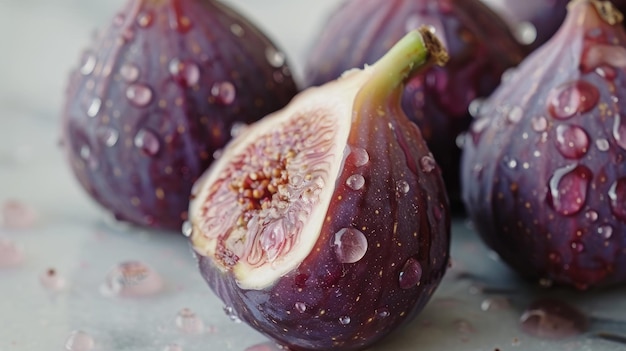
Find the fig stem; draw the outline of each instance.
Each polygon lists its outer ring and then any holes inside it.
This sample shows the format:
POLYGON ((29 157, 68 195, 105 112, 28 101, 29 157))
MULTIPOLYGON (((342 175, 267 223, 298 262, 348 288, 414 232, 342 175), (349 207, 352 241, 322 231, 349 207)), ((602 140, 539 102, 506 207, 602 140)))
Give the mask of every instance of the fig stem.
POLYGON ((435 64, 441 66, 445 65, 449 58, 448 54, 442 43, 433 33, 428 26, 423 26, 408 33, 401 39, 380 59, 372 65, 373 74, 367 85, 370 85, 377 88, 386 87, 392 90, 402 84, 408 79, 419 72, 435 64))

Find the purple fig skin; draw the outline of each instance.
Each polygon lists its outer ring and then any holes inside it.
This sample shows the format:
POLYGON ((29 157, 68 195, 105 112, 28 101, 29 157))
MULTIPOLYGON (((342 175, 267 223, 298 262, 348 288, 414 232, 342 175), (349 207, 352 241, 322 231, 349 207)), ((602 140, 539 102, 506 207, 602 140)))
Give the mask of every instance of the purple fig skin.
POLYGON ((249 21, 221 3, 210 0, 129 0, 110 25, 102 31, 84 53, 80 67, 71 73, 63 112, 62 139, 72 171, 91 197, 121 220, 148 227, 179 230, 187 215, 190 191, 193 183, 214 160, 214 155, 227 143, 237 126, 255 121, 287 104, 297 92, 283 53, 249 21))
POLYGON ((562 27, 548 43, 530 55, 485 103, 466 140, 462 162, 463 198, 470 217, 484 240, 508 264, 524 277, 585 289, 623 283, 626 279, 626 194, 624 186, 626 182, 626 136, 622 116, 626 110, 626 33, 621 23, 622 14, 613 8, 606 8, 602 17, 596 7, 602 4, 594 0, 574 0, 562 27))
MULTIPOLYGON (((233 268, 225 268, 218 258, 199 253, 211 227, 203 224, 205 209, 215 206, 213 193, 207 198, 201 191, 195 201, 200 201, 202 212, 195 212, 193 201, 190 210, 193 231, 191 235, 201 273, 211 288, 238 317, 258 330, 294 351, 317 350, 362 350, 414 318, 429 300, 442 278, 448 265, 450 232, 449 205, 441 173, 418 129, 403 113, 400 103, 403 85, 396 82, 392 91, 368 81, 359 91, 353 104, 335 102, 336 92, 352 86, 361 86, 359 79, 370 72, 386 78, 389 66, 405 75, 414 68, 407 62, 397 64, 393 59, 391 65, 370 67, 370 71, 358 71, 318 88, 311 88, 298 95, 286 108, 249 127, 250 136, 243 135, 233 140, 216 166, 220 167, 226 157, 235 155, 230 150, 245 141, 252 143, 260 138, 258 131, 265 125, 285 116, 293 116, 299 105, 309 112, 308 119, 346 108, 346 115, 331 116, 348 129, 346 145, 336 146, 345 155, 337 179, 325 179, 326 191, 332 191, 328 208, 322 212, 322 216, 304 224, 306 228, 320 222, 320 228, 312 248, 294 269, 279 277, 271 285, 258 289, 242 289, 233 268), (357 260, 344 261, 336 252, 337 234, 347 227, 361 232, 367 248, 357 260), (359 186, 351 186, 349 178, 361 174, 365 182, 359 186)), ((208 179, 220 179, 216 183, 198 185, 213 192, 221 186, 221 173, 213 168, 207 172, 208 179)), ((428 63, 432 64, 442 46, 433 46, 428 63)), ((426 43, 434 40, 431 33, 424 29, 424 34, 426 43)), ((227 195, 222 192, 215 195, 218 199, 227 195)), ((293 206, 305 200, 295 199, 293 206)), ((244 242, 255 239, 246 235, 244 242)), ((267 130, 275 130, 278 126, 272 125, 267 130)), ((294 142, 286 137, 285 144, 294 142)))
POLYGON ((500 78, 507 69, 518 64, 525 54, 522 48, 499 17, 478 0, 347 0, 331 15, 311 49, 305 72, 305 86, 315 86, 336 78, 347 69, 371 64, 383 55, 392 45, 408 31, 421 25, 431 25, 438 37, 442 40, 450 55, 450 62, 443 67, 433 67, 422 75, 414 77, 406 86, 402 105, 407 116, 421 128, 422 134, 441 168, 453 209, 461 210, 459 171, 460 153, 456 138, 468 128, 472 118, 468 108, 473 100, 490 95, 500 82, 500 78))

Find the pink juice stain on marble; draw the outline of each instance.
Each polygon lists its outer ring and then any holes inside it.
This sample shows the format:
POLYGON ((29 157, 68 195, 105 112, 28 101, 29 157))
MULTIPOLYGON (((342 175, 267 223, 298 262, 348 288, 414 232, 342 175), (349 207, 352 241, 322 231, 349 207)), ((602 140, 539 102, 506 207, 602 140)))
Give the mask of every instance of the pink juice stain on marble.
POLYGON ((76 330, 71 332, 65 344, 65 350, 72 351, 89 351, 94 349, 95 345, 95 341, 93 337, 87 333, 80 330, 76 330))
POLYGON ((522 331, 529 335, 539 338, 545 339, 558 340, 576 336, 585 333, 589 326, 589 320, 584 314, 574 307, 562 301, 551 299, 539 299, 529 305, 520 318, 520 327, 522 331))
POLYGON ((244 350, 246 351, 288 351, 288 348, 283 347, 272 342, 265 342, 263 343, 257 344, 249 347, 244 350))
POLYGON ((12 230, 19 230, 32 228, 36 223, 38 219, 38 215, 35 209, 15 199, 10 199, 3 202, 1 209, 0 226, 12 230))
POLYGON ((186 334, 201 334, 205 332, 205 328, 203 320, 198 316, 195 312, 188 308, 184 308, 178 312, 175 319, 175 323, 179 331, 180 331, 186 334))
POLYGON ((10 268, 18 266, 23 262, 24 258, 23 252, 21 248, 17 244, 11 240, 7 238, 0 238, 0 268, 10 268))
POLYGON ((142 297, 154 295, 162 291, 164 285, 163 280, 157 272, 143 262, 137 261, 125 261, 116 265, 109 271, 101 288, 102 294, 106 296, 127 297, 142 297))

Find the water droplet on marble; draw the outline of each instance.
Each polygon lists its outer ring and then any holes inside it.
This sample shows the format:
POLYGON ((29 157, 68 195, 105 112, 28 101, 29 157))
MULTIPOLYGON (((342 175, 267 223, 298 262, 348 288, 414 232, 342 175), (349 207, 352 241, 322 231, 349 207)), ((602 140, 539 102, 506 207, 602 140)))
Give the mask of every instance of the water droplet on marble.
POLYGON ((472 100, 468 107, 468 111, 473 118, 478 118, 481 109, 484 103, 484 99, 480 98, 475 98, 477 99, 472 100))
POLYGON ((65 344, 65 349, 69 351, 88 351, 92 350, 95 346, 95 341, 93 337, 89 334, 81 330, 76 330, 71 332, 65 344))
POLYGON ((169 64, 169 73, 178 81, 184 84, 189 87, 193 86, 199 83, 200 79, 200 68, 197 64, 190 61, 182 61, 178 59, 172 59, 169 64))
POLYGON ((588 319, 579 311, 573 307, 559 300, 545 299, 533 302, 523 313, 520 319, 520 326, 523 332, 538 338, 557 340, 571 337, 579 335, 585 332, 588 327, 588 319))
POLYGON ((19 265, 23 262, 24 258, 23 252, 21 248, 12 241, 7 238, 0 237, 0 268, 6 268, 15 267, 19 265))
POLYGON ((235 24, 231 24, 230 29, 231 33, 238 37, 242 37, 245 33, 245 31, 239 24, 233 23, 235 24))
POLYGON ((305 303, 301 302, 296 302, 294 306, 298 312, 303 313, 307 310, 307 307, 305 303))
POLYGON ((286 59, 285 54, 279 51, 275 48, 270 46, 266 48, 265 52, 266 58, 269 63, 272 67, 278 68, 284 65, 286 59))
POLYGON ((585 218, 591 221, 591 222, 595 222, 599 217, 598 212, 597 212, 593 210, 590 210, 585 213, 585 218))
MULTIPOLYGON (((188 221, 184 221, 182 225, 182 233, 185 237, 189 237, 192 235, 193 231, 193 226, 191 222, 187 220, 188 221)), ((193 191, 192 192, 193 194, 193 191)))
POLYGON ((351 318, 348 316, 343 316, 339 318, 339 320, 340 324, 345 325, 347 325, 351 323, 351 318))
POLYGON ((101 289, 102 293, 108 296, 129 297, 138 297, 154 295, 163 290, 163 281, 160 275, 150 267, 143 263, 138 261, 126 261, 120 263, 111 269, 106 276, 104 283, 101 289))
POLYGON ((332 244, 337 258, 339 262, 349 264, 359 262, 364 256, 368 249, 368 244, 367 239, 362 232, 354 228, 344 228, 335 233, 332 244))
POLYGON ((38 219, 38 214, 35 209, 15 199, 7 199, 2 205, 0 223, 1 227, 12 230, 30 229, 35 225, 38 219))
POLYGON ((211 90, 211 94, 216 100, 220 104, 225 105, 229 105, 233 103, 236 97, 236 88, 232 83, 227 81, 219 82, 213 84, 211 90))
POLYGON ((369 163, 370 157, 369 158, 369 153, 364 149, 359 147, 355 147, 350 150, 349 158, 352 160, 354 166, 356 167, 360 167, 364 166, 369 163))
POLYGON ((183 349, 180 345, 176 344, 169 344, 171 345, 167 345, 163 350, 164 351, 183 351, 183 349))
POLYGON ((547 200, 551 207, 560 214, 568 216, 576 214, 585 206, 588 189, 589 184, 593 175, 590 169, 582 165, 569 165, 556 170, 550 180, 549 179, 547 200))
POLYGON ((93 72, 95 68, 97 63, 97 59, 96 56, 91 53, 86 53, 82 64, 80 69, 80 73, 84 75, 89 75, 93 72))
POLYGON ((595 107, 599 100, 599 92, 597 88, 590 83, 583 80, 578 80, 572 82, 566 83, 552 90, 548 98, 548 110, 553 117, 559 119, 568 119, 578 113, 584 113, 589 111, 595 107))
POLYGON ((60 275, 55 269, 51 268, 45 271, 39 276, 39 280, 42 286, 46 289, 50 291, 57 292, 62 290, 65 288, 66 284, 65 278, 60 275))
POLYGON ((535 26, 530 22, 522 22, 518 24, 513 33, 518 42, 524 45, 529 45, 535 42, 537 35, 537 30, 535 26))
POLYGON ((140 72, 138 67, 133 64, 127 63, 123 65, 122 65, 119 72, 121 77, 125 82, 130 83, 134 83, 139 77, 140 72))
POLYGON ((481 310, 484 311, 493 311, 502 310, 510 308, 510 302, 508 298, 502 297, 493 297, 485 299, 481 303, 481 310))
POLYGON ((514 106, 516 107, 511 108, 507 115, 507 119, 510 123, 515 124, 519 123, 523 116, 524 112, 522 108, 518 106, 514 106))
POLYGON ((432 156, 428 155, 430 156, 425 156, 420 159, 420 166, 423 172, 429 173, 433 171, 436 167, 437 165, 435 160, 432 156))
POLYGON ((413 258, 409 258, 403 267, 399 275, 399 282, 400 288, 404 289, 408 289, 412 288, 416 286, 420 283, 422 275, 422 266, 417 260, 413 258))
POLYGON ((100 111, 102 105, 102 101, 98 98, 94 98, 91 103, 87 111, 87 115, 92 118, 97 116, 100 111))
POLYGON ((237 314, 234 308, 229 306, 225 306, 223 309, 223 310, 226 315, 232 322, 237 323, 241 323, 241 320, 237 314))
POLYGON ((611 186, 608 193, 612 212, 615 216, 622 220, 626 220, 626 178, 621 178, 614 182, 611 186))
POLYGON ((356 174, 358 175, 352 175, 346 179, 346 185, 352 189, 356 191, 357 191, 363 188, 365 184, 365 178, 361 175, 356 174))
POLYGON ((597 139, 596 142, 596 146, 600 151, 605 152, 609 150, 610 146, 609 141, 606 139, 597 139))
POLYGON ((101 126, 96 130, 96 134, 98 138, 102 143, 108 147, 112 147, 116 145, 119 139, 119 132, 115 129, 105 126, 101 126))
POLYGON ((153 22, 154 18, 154 16, 152 12, 148 11, 140 13, 137 17, 137 24, 142 28, 147 28, 151 26, 153 22))
POLYGON ((194 312, 188 308, 184 308, 179 311, 174 322, 179 330, 180 331, 186 334, 199 334, 203 333, 205 328, 203 320, 194 312))
POLYGON ((152 100, 153 94, 151 88, 143 84, 136 84, 136 83, 129 86, 126 90, 126 96, 129 101, 135 105, 139 107, 144 107, 148 105, 152 100))
POLYGON ((534 117, 531 121, 532 127, 535 132, 542 132, 546 130, 547 128, 547 119, 544 117, 534 117))
POLYGON ((590 142, 588 134, 580 127, 575 125, 568 125, 562 124, 557 126, 556 131, 556 137, 555 144, 560 153, 567 158, 574 159, 578 159, 584 156, 588 150, 590 142))
POLYGON ((150 156, 154 156, 158 154, 161 144, 158 138, 154 133, 150 131, 145 129, 141 129, 136 135, 134 139, 134 145, 139 149, 146 155, 150 156))
POLYGON ((609 239, 612 237, 613 233, 613 227, 610 225, 603 225, 599 227, 598 226, 597 232, 605 239, 609 239))

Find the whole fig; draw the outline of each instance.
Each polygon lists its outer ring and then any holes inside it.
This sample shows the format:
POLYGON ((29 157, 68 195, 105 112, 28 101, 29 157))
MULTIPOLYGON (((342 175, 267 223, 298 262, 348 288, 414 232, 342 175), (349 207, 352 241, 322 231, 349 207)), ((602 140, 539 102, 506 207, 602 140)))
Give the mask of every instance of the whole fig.
POLYGON ((503 71, 521 62, 524 52, 501 19, 478 0, 345 0, 329 19, 311 50, 305 73, 305 84, 309 86, 319 85, 337 77, 345 70, 372 63, 379 58, 399 39, 408 31, 422 25, 430 25, 450 53, 450 62, 444 67, 434 67, 420 75, 415 76, 406 86, 402 103, 403 108, 409 119, 418 124, 427 143, 441 168, 453 209, 461 208, 459 177, 460 150, 457 144, 457 137, 469 127, 472 117, 468 109, 472 102, 488 95, 498 86, 503 71))
POLYGON ((440 282, 448 263, 450 224, 449 206, 440 172, 417 127, 403 113, 399 102, 407 75, 417 74, 434 62, 446 61, 447 55, 435 37, 426 29, 410 33, 376 64, 365 69, 348 72, 341 79, 301 93, 285 108, 252 125, 226 147, 222 156, 194 186, 189 223, 183 227, 185 234, 190 236, 204 277, 212 289, 224 302, 228 312, 293 350, 360 350, 378 340, 402 323, 411 320, 424 306, 440 282))
POLYGON ((63 112, 62 139, 73 172, 90 195, 119 219, 139 225, 178 230, 186 218, 190 192, 193 183, 212 162, 215 154, 231 137, 231 132, 243 124, 252 122, 284 106, 297 92, 283 54, 250 22, 219 2, 212 0, 181 0, 161 1, 129 0, 123 9, 84 52, 80 67, 71 73, 63 112))
POLYGON ((489 246, 499 254, 503 260, 525 277, 574 286, 579 289, 616 284, 626 281, 626 142, 626 122, 623 117, 626 111, 626 33, 621 23, 622 14, 607 2, 592 0, 572 0, 566 22, 549 42, 529 56, 512 75, 485 103, 465 142, 462 166, 463 197, 469 214, 479 232, 489 246))

